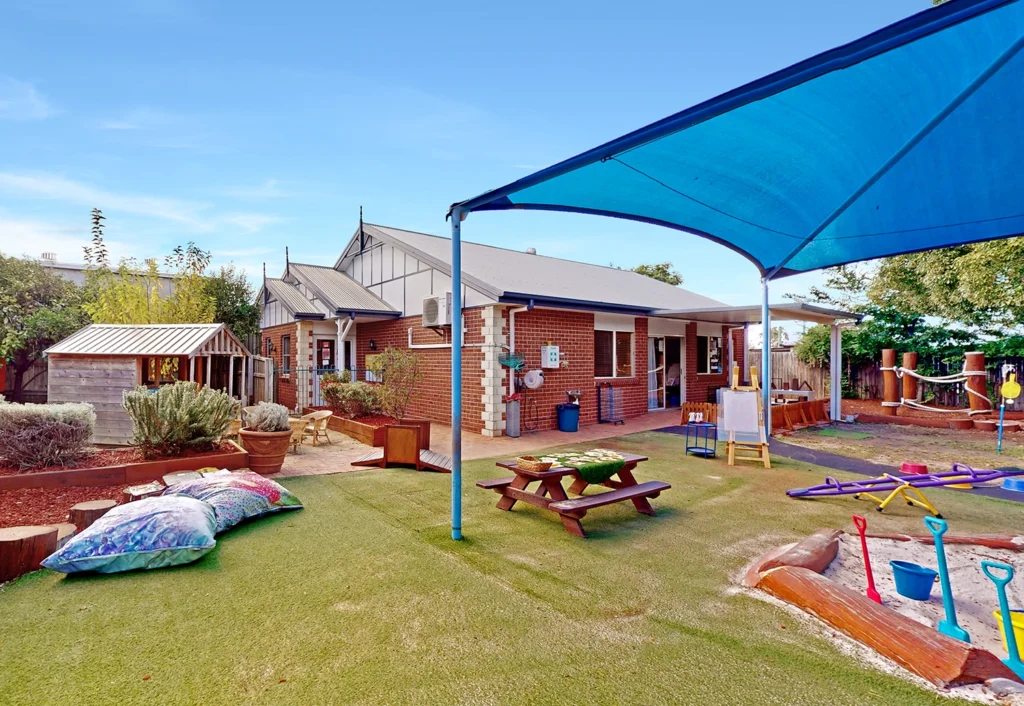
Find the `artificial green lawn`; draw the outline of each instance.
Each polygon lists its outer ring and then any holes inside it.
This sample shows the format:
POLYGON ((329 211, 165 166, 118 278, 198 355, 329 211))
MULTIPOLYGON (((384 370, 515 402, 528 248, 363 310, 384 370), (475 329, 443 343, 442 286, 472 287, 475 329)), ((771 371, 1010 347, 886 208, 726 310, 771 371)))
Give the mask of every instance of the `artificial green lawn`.
MULTIPOLYGON (((589 540, 567 534, 553 514, 521 504, 508 514, 494 509, 495 493, 474 487, 475 480, 501 475, 490 461, 469 462, 464 472, 465 541, 449 540, 449 476, 405 470, 382 470, 286 480, 307 509, 251 522, 221 536, 217 549, 192 566, 121 575, 68 578, 44 570, 0 590, 0 704, 66 704, 591 703, 780 704, 951 703, 945 699, 856 663, 779 608, 734 591, 729 578, 760 552, 823 527, 848 527, 851 512, 860 510, 878 531, 923 531, 920 510, 895 506, 883 516, 847 497, 812 501, 789 500, 783 490, 820 482, 824 472, 778 458, 772 470, 683 456, 683 438, 648 432, 601 442, 601 446, 651 455, 636 473, 639 480, 662 479, 674 486, 654 502, 658 517, 639 516, 628 503, 597 509, 584 519, 589 540)), ((939 490, 931 495, 956 531, 994 532, 1020 528, 1021 506, 939 490)))

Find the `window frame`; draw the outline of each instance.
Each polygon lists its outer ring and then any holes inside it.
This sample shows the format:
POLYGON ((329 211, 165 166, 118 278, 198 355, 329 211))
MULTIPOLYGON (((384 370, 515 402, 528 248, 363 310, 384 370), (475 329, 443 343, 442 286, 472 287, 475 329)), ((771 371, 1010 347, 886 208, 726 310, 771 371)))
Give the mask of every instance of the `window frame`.
MULTIPOLYGON (((636 370, 635 367, 636 356, 635 343, 635 331, 628 331, 595 327, 594 333, 611 333, 611 362, 612 376, 598 376, 595 366, 594 374, 594 380, 611 380, 634 379, 636 370), (630 371, 629 375, 619 375, 618 347, 618 335, 627 336, 629 341, 630 361, 629 360, 630 371)), ((596 335, 595 338, 595 345, 594 364, 596 365, 596 335)))
POLYGON ((281 336, 281 349, 282 371, 284 376, 290 376, 290 367, 292 354, 291 351, 291 337, 289 333, 281 336))
POLYGON ((698 363, 697 375, 722 375, 724 368, 722 358, 723 336, 713 336, 702 334, 697 334, 696 339, 698 362, 702 346, 703 348, 706 365, 704 370, 701 370, 698 363), (718 340, 718 363, 717 370, 711 369, 711 350, 710 343, 712 339, 718 340))

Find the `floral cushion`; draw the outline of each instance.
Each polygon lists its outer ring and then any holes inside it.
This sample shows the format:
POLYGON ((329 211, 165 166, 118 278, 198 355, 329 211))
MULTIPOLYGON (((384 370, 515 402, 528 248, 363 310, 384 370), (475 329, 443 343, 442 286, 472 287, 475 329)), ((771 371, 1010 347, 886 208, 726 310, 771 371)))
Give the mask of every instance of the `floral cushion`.
POLYGON ((150 569, 189 563, 200 558, 215 546, 214 534, 216 525, 214 509, 209 504, 190 498, 160 496, 123 504, 112 509, 79 534, 75 535, 60 549, 42 562, 42 566, 64 573, 87 571, 111 573, 136 569, 150 569))
POLYGON ((206 476, 201 479, 176 484, 164 490, 164 496, 186 496, 209 503, 215 510, 218 533, 230 528, 244 520, 287 509, 300 509, 302 505, 298 498, 282 485, 251 471, 244 471, 206 476))

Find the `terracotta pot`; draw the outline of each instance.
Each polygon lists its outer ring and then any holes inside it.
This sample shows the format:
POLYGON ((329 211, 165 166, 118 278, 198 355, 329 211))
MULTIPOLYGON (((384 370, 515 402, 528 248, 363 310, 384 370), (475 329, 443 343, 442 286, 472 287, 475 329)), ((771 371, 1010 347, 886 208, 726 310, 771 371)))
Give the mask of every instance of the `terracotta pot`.
POLYGON ((273 432, 261 432, 243 428, 239 433, 242 445, 249 454, 249 469, 261 475, 269 475, 281 470, 292 436, 292 430, 273 432))

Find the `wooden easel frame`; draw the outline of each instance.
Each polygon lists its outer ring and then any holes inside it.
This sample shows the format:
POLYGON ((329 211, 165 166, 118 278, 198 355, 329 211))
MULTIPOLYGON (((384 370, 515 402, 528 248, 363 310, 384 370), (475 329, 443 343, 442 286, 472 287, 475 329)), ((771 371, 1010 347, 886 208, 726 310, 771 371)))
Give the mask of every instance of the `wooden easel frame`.
MULTIPOLYGON (((765 468, 771 469, 769 449, 765 429, 765 413, 761 394, 756 394, 760 438, 759 442, 746 442, 736 441, 734 431, 729 431, 727 439, 727 453, 728 465, 734 466, 738 460, 762 462, 765 468), (736 455, 738 450, 743 455, 736 455)), ((751 384, 747 386, 739 385, 739 367, 735 363, 732 368, 730 390, 760 392, 756 367, 750 367, 751 384)))

